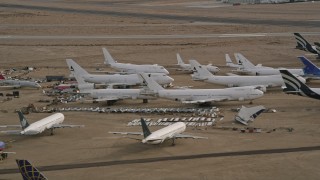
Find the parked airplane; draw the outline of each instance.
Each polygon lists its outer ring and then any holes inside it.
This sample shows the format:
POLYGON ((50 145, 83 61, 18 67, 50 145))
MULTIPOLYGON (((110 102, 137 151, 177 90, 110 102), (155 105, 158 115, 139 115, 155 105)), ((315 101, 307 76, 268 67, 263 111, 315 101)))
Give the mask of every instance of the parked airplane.
POLYGON ((6 147, 6 143, 2 141, 0 141, 0 161, 6 159, 8 156, 8 154, 17 154, 14 152, 7 152, 5 151, 6 147))
POLYGON ((151 144, 160 144, 168 140, 172 140, 172 145, 175 145, 175 139, 182 138, 202 139, 208 139, 205 137, 195 136, 184 134, 180 134, 185 131, 186 127, 186 124, 182 122, 178 122, 158 130, 152 133, 151 132, 148 127, 144 119, 142 117, 141 120, 141 124, 143 132, 108 132, 113 134, 132 135, 143 135, 144 137, 141 141, 142 143, 151 144))
MULTIPOLYGON (((16 130, 0 131, 0 133, 10 134, 23 135, 34 135, 39 134, 45 131, 46 130, 50 130, 52 136, 53 134, 53 130, 56 128, 65 128, 84 127, 84 125, 66 125, 61 123, 64 121, 64 115, 61 113, 56 113, 33 123, 29 124, 27 120, 24 116, 21 111, 17 111, 19 117, 22 130, 16 130)), ((1 127, 17 127, 17 125, 2 125, 1 127)))
MULTIPOLYGON (((190 64, 188 64, 184 63, 184 62, 181 57, 179 53, 177 53, 177 58, 178 64, 176 65, 180 66, 180 69, 177 69, 181 71, 193 72, 193 69, 192 69, 190 64)), ((213 64, 209 64, 203 67, 207 68, 207 70, 214 74, 215 74, 221 70, 217 67, 212 65, 213 64)))
POLYGON ((4 76, 0 74, 0 86, 4 86, 12 88, 20 88, 24 87, 37 88, 41 88, 40 84, 35 82, 22 80, 7 79, 6 80, 4 76))
POLYGON ((251 107, 247 108, 248 107, 242 106, 242 107, 239 111, 235 118, 236 121, 241 123, 245 125, 248 125, 248 122, 251 121, 252 121, 265 110, 265 107, 260 105, 260 106, 251 107))
POLYGON ((297 78, 289 72, 286 70, 280 70, 281 75, 285 83, 286 88, 283 89, 283 91, 287 94, 293 94, 308 97, 320 100, 320 88, 311 88, 304 84, 306 83, 302 82, 297 78))
POLYGON ((93 101, 106 101, 108 105, 112 105, 114 103, 119 100, 128 99, 143 99, 144 102, 147 102, 148 99, 154 99, 156 98, 152 94, 148 94, 148 92, 144 89, 95 89, 93 83, 89 83, 85 82, 84 78, 76 71, 72 68, 72 64, 69 63, 71 62, 68 58, 66 61, 71 72, 73 71, 76 81, 78 82, 78 90, 79 88, 81 94, 87 94, 95 100, 93 101))
MULTIPOLYGON (((295 38, 297 42, 297 44, 296 48, 302 50, 315 54, 319 55, 318 56, 319 59, 320 57, 320 51, 318 48, 317 50, 317 45, 313 46, 306 40, 302 37, 300 33, 294 33, 295 38)), ((317 43, 318 45, 320 44, 318 43, 317 43)))
MULTIPOLYGON (((90 74, 74 61, 71 59, 67 59, 67 63, 71 72, 71 73, 74 77, 74 72, 77 71, 77 72, 85 81, 89 83, 104 84, 111 84, 130 85, 141 85, 143 82, 139 75, 137 74, 130 74, 126 75, 122 74, 104 75, 98 75, 90 74)), ((165 86, 170 85, 174 80, 174 79, 163 73, 149 73, 148 75, 158 83, 165 86)))
POLYGON ((143 73, 160 73, 169 74, 169 72, 162 66, 160 66, 156 64, 150 65, 152 64, 145 64, 141 65, 126 63, 119 63, 113 59, 113 58, 106 48, 102 48, 103 50, 104 55, 105 59, 104 63, 107 65, 109 65, 113 68, 121 72, 129 74, 145 72, 143 73))
POLYGON ((202 104, 210 104, 211 102, 230 101, 236 101, 251 100, 262 97, 264 93, 256 88, 251 86, 247 87, 240 87, 220 89, 165 89, 151 79, 145 74, 141 74, 141 75, 145 82, 148 88, 159 96, 159 97, 181 102, 183 103, 202 104))
MULTIPOLYGON (((239 69, 233 70, 231 71, 234 72, 242 74, 261 76, 262 75, 280 75, 279 69, 286 69, 284 68, 274 68, 270 67, 262 66, 262 64, 255 65, 242 55, 243 54, 238 53, 234 53, 234 55, 238 63, 239 64, 233 64, 231 58, 226 53, 226 62, 227 66, 232 67, 236 67, 239 69)), ((298 68, 292 69, 287 69, 287 70, 294 74, 302 76, 304 76, 304 70, 300 68, 299 70, 298 68)))
MULTIPOLYGON (((266 91, 265 87, 275 87, 284 85, 284 83, 280 75, 260 76, 235 76, 237 75, 229 76, 217 76, 212 74, 204 68, 195 60, 190 60, 190 63, 195 70, 193 74, 192 75, 193 80, 200 80, 205 82, 218 84, 223 85, 230 87, 249 86, 260 86, 264 90, 262 91, 266 91)), ((301 77, 298 78, 305 82, 305 81, 306 80, 301 77)))
POLYGON ((16 162, 18 166, 20 172, 23 178, 23 180, 47 180, 47 178, 35 167, 27 160, 22 160, 16 159, 16 162))

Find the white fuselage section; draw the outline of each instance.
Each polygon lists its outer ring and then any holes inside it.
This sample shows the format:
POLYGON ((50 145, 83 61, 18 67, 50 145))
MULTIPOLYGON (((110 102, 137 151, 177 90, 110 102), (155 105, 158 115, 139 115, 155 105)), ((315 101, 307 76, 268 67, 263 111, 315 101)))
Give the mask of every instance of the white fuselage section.
MULTIPOLYGON (((244 74, 259 76, 274 75, 280 75, 280 69, 284 69, 285 68, 277 68, 277 69, 269 67, 256 67, 258 68, 253 68, 249 69, 243 68, 242 70, 242 68, 235 70, 232 71, 235 72, 236 72, 244 74)), ((294 74, 301 76, 305 75, 304 74, 304 71, 301 69, 285 69, 287 70, 291 73, 294 74)))
POLYGON ((33 123, 28 126, 28 127, 21 131, 21 134, 26 135, 33 135, 41 133, 46 130, 53 128, 53 126, 57 124, 61 124, 64 120, 64 115, 61 113, 56 113, 54 114, 49 116, 33 123))
POLYGON ((169 74, 169 73, 163 66, 155 65, 147 65, 149 64, 144 65, 140 65, 124 63, 114 63, 110 64, 111 67, 121 72, 132 73, 143 73, 141 72, 148 73, 160 73, 169 74))
MULTIPOLYGON (((284 85, 284 82, 281 76, 282 75, 271 75, 269 76, 217 76, 201 77, 200 81, 201 80, 204 80, 205 82, 223 85, 230 87, 250 86, 260 85, 268 87, 279 87, 284 85)), ((305 82, 305 79, 299 77, 299 79, 305 82)))
MULTIPOLYGON (((120 84, 135 85, 139 85, 143 84, 143 80, 140 78, 138 74, 123 75, 117 74, 113 74, 115 75, 84 75, 82 76, 85 81, 89 83, 104 84, 113 84, 115 83, 120 84)), ((169 84, 173 82, 173 78, 172 78, 165 74, 161 73, 152 73, 151 72, 150 77, 159 84, 161 85, 165 85, 169 84)))
POLYGON ((217 101, 221 99, 233 101, 244 100, 252 100, 263 96, 263 92, 253 87, 242 87, 241 88, 237 88, 215 89, 183 89, 163 90, 159 90, 158 93, 159 97, 165 98, 177 101, 195 101, 213 99, 217 99, 217 101))
POLYGON ((113 100, 120 99, 155 99, 154 94, 151 94, 149 95, 145 93, 144 89, 92 89, 94 90, 90 90, 89 92, 92 98, 97 99, 105 99, 109 97, 111 97, 116 98, 113 100))
POLYGON ((179 134, 185 131, 186 127, 185 123, 181 122, 178 122, 173 124, 158 130, 152 133, 148 136, 142 140, 142 143, 153 144, 159 144, 165 141, 166 140, 174 138, 175 135, 178 134, 179 134))
POLYGON ((7 79, 3 80, 0 80, 0 85, 10 85, 10 86, 18 88, 23 87, 39 88, 41 88, 40 84, 39 84, 35 82, 30 81, 16 80, 7 79))

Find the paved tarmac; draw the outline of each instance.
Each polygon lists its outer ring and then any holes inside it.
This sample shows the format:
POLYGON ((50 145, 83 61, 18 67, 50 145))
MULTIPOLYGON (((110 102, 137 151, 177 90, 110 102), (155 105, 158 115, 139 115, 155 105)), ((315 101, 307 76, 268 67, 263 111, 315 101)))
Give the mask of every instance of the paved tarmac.
POLYGON ((152 14, 144 13, 130 12, 126 12, 122 11, 122 12, 103 10, 104 11, 99 10, 75 9, 72 8, 56 7, 37 6, 31 5, 23 5, 4 3, 0 3, 0 7, 7 8, 37 10, 52 11, 56 12, 71 13, 87 14, 98 15, 102 15, 122 17, 150 18, 170 20, 196 21, 207 22, 230 23, 243 24, 266 25, 285 26, 308 27, 320 27, 320 21, 306 21, 286 20, 276 19, 272 20, 262 19, 250 19, 230 18, 214 17, 210 17, 187 15, 162 14, 152 14))

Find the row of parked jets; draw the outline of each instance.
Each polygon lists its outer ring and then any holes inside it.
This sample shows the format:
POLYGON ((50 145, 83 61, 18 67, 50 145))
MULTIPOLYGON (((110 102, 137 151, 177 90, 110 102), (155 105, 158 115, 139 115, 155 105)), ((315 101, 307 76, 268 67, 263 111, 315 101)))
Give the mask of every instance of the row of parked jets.
MULTIPOLYGON (((107 49, 103 48, 103 52, 105 57, 105 63, 125 74, 121 75, 117 74, 113 75, 92 75, 87 72, 71 59, 67 59, 67 63, 71 72, 78 82, 79 93, 90 94, 94 99, 102 101, 115 101, 128 98, 137 99, 146 99, 158 97, 165 98, 184 103, 194 103, 201 104, 211 102, 234 100, 252 100, 261 97, 268 87, 282 86, 285 93, 320 99, 320 88, 309 88, 305 83, 307 79, 319 79, 320 75, 320 69, 304 56, 298 57, 306 67, 299 69, 290 69, 266 67, 261 65, 255 65, 239 53, 235 54, 237 64, 233 63, 229 55, 226 55, 226 60, 227 66, 237 68, 233 72, 245 74, 249 76, 238 76, 233 74, 230 76, 219 76, 215 75, 220 69, 211 65, 204 66, 200 64, 195 60, 189 60, 190 64, 185 64, 179 54, 177 54, 178 65, 184 70, 192 72, 192 79, 204 81, 210 83, 220 84, 228 86, 230 88, 218 89, 164 89, 163 85, 171 84, 173 79, 168 76, 169 72, 162 66, 154 65, 138 65, 119 63, 113 59, 107 49), (109 84, 146 85, 148 88, 140 89, 94 89, 94 83, 109 84)), ((136 135, 141 135, 144 139, 139 139, 142 143, 151 144, 159 144, 171 139, 174 146, 174 140, 180 138, 206 139, 206 137, 195 136, 186 134, 181 134, 186 130, 186 125, 182 122, 178 122, 153 132, 150 131, 143 118, 141 120, 142 132, 108 132, 113 134, 136 135)), ((36 135, 48 130, 53 134, 53 130, 57 128, 66 128, 83 127, 83 125, 70 125, 62 124, 65 116, 61 113, 56 113, 33 123, 29 124, 27 120, 19 110, 18 114, 20 121, 20 125, 2 125, 1 128, 16 127, 23 128, 19 130, 0 131, 0 133, 22 135, 36 135)), ((48 179, 26 160, 16 160, 20 171, 24 179, 37 178, 48 179)), ((298 46, 310 51, 310 44, 308 45, 301 35, 294 35, 299 38, 298 46)), ((5 152, 5 143, 0 141, 0 154, 6 154, 14 152, 5 152)), ((319 55, 319 49, 311 46, 319 55)), ((36 88, 41 85, 35 85, 36 88)))

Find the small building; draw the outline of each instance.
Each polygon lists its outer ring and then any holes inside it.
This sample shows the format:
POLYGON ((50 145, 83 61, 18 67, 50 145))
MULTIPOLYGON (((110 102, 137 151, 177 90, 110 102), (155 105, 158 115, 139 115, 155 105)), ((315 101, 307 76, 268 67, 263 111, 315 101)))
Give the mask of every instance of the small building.
POLYGON ((65 77, 63 76, 46 76, 46 80, 47 82, 56 81, 61 81, 65 79, 65 77))

